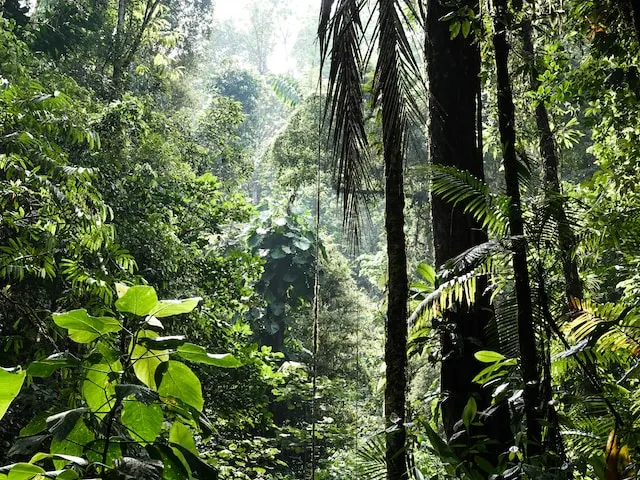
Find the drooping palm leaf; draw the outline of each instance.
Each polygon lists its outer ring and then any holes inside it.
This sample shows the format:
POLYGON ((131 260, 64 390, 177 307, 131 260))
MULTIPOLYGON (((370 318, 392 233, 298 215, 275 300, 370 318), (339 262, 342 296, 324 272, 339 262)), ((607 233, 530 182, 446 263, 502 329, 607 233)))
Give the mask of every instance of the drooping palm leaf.
POLYGON ((321 56, 321 71, 329 60, 329 75, 326 95, 325 118, 327 122, 327 131, 331 132, 334 149, 334 182, 343 202, 343 221, 357 230, 361 202, 366 199, 365 191, 369 190, 371 165, 365 123, 362 80, 363 62, 361 45, 365 34, 361 18, 361 13, 365 3, 363 0, 322 0, 318 33, 321 56))

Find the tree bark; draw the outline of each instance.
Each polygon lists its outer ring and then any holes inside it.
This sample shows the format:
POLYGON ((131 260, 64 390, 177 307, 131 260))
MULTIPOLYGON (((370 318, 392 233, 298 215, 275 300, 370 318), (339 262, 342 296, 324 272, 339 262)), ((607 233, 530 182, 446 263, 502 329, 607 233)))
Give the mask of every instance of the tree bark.
MULTIPOLYGON (((461 33, 454 39, 450 38, 449 23, 439 20, 452 9, 440 0, 430 0, 428 4, 426 38, 427 69, 430 95, 428 133, 430 158, 433 165, 450 166, 468 171, 479 179, 484 179, 482 146, 480 65, 481 61, 479 46, 472 33, 465 39, 461 33)), ((476 352, 486 348, 486 331, 494 313, 479 281, 474 306, 461 305, 444 313, 446 330, 441 337, 442 350, 441 389, 444 396, 441 406, 445 433, 449 439, 456 431, 455 424, 460 421, 464 408, 471 395, 475 397, 480 411, 491 406, 491 394, 473 382, 473 378, 485 367, 473 357, 476 352)), ((475 246, 487 241, 487 234, 473 217, 436 196, 431 197, 435 258, 437 266, 442 266, 446 261, 475 246)), ((485 419, 484 426, 478 433, 494 441, 486 458, 496 465, 499 454, 503 452, 511 437, 508 411, 505 406, 500 412, 485 419)), ((463 3, 478 13, 479 7, 478 1, 471 0, 463 3)), ((465 448, 458 448, 458 453, 462 454, 465 448)))
POLYGON ((633 25, 635 29, 636 33, 638 37, 638 41, 640 41, 640 0, 629 0, 632 15, 633 19, 633 25))
POLYGON ((515 238, 513 245, 513 264, 516 298, 518 307, 517 318, 520 354, 520 364, 524 388, 524 405, 529 455, 538 453, 541 443, 541 427, 538 421, 539 385, 538 364, 529 278, 526 243, 524 236, 524 224, 522 216, 520 188, 518 174, 518 162, 516 150, 515 113, 508 64, 509 46, 507 38, 507 26, 506 21, 508 8, 506 0, 494 0, 494 28, 493 41, 496 65, 498 116, 500 136, 503 152, 506 190, 511 200, 509 211, 509 222, 511 235, 515 238))
MULTIPOLYGON (((385 405, 387 479, 392 480, 403 480, 408 478, 406 455, 406 433, 405 422, 406 418, 407 362, 407 303, 409 294, 407 269, 404 208, 405 204, 403 171, 404 167, 404 135, 405 127, 402 117, 399 113, 397 102, 403 100, 398 96, 399 86, 398 57, 395 58, 379 70, 382 112, 383 147, 385 166, 385 227, 387 239, 388 285, 385 352, 386 372, 385 405)), ((395 0, 380 0, 380 42, 379 46, 381 53, 397 52, 398 40, 397 26, 392 20, 396 18, 395 0)))

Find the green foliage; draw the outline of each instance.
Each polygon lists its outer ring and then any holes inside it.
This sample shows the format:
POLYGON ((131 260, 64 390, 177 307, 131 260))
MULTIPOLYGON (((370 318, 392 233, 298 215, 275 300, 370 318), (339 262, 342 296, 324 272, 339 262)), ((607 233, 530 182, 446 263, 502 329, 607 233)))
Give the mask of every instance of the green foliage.
MULTIPOLYGON (((132 469, 147 472, 144 478, 175 478, 175 468, 202 478, 213 478, 217 472, 208 464, 200 459, 192 432, 198 432, 204 439, 212 433, 209 424, 202 412, 204 404, 201 382, 191 368, 172 358, 183 357, 187 362, 211 365, 210 359, 225 359, 224 367, 238 367, 243 365, 229 353, 216 356, 195 345, 181 351, 186 344, 176 338, 177 348, 148 329, 148 320, 162 311, 164 317, 189 313, 197 306, 197 300, 173 301, 158 301, 155 290, 148 286, 120 287, 116 307, 121 319, 109 317, 91 317, 84 309, 54 315, 55 324, 67 330, 70 340, 88 345, 75 364, 56 365, 57 369, 72 371, 82 379, 79 390, 71 388, 69 402, 79 407, 58 413, 56 407, 49 409, 45 425, 26 431, 9 454, 23 457, 44 446, 50 438, 50 453, 56 455, 37 454, 27 463, 7 467, 9 478, 14 478, 22 471, 45 472, 36 463, 48 464, 52 458, 59 475, 80 468, 85 475, 124 475, 132 469), (167 348, 163 351, 148 349, 146 340, 152 339, 167 348)), ((0 390, 13 397, 20 388, 26 373, 13 374, 2 370, 0 390)), ((4 397, 2 407, 6 409, 4 397)))
POLYGON ((253 313, 255 324, 254 329, 264 343, 271 346, 277 351, 283 351, 285 331, 289 328, 291 312, 310 303, 313 296, 314 277, 316 258, 316 242, 315 233, 296 215, 289 213, 284 216, 273 214, 269 211, 263 211, 260 216, 260 221, 250 232, 248 238, 248 246, 264 260, 264 270, 260 280, 255 285, 256 290, 265 300, 267 307, 265 313, 257 312, 253 313))

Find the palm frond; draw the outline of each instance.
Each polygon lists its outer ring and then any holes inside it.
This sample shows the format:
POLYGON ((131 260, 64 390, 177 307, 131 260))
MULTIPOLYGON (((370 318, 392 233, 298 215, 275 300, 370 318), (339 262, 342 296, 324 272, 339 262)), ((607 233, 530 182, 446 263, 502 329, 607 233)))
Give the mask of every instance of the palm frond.
MULTIPOLYGON (((385 441, 385 432, 379 432, 368 439, 357 449, 357 460, 358 472, 361 478, 369 480, 376 480, 386 478, 386 459, 385 454, 386 450, 385 441)), ((423 478, 419 470, 416 467, 409 469, 409 480, 416 480, 423 478)))
POLYGON ((601 352, 623 350, 634 356, 640 353, 640 313, 634 308, 612 303, 608 303, 599 305, 589 300, 582 300, 574 299, 576 311, 575 317, 562 328, 577 342, 583 341, 583 350, 594 347, 601 352))
POLYGON ((363 88, 362 84, 363 62, 361 45, 365 34, 360 14, 366 2, 362 0, 323 0, 321 4, 318 35, 320 47, 322 71, 327 60, 329 60, 329 74, 325 108, 325 117, 326 127, 330 134, 334 148, 333 168, 335 185, 343 203, 343 223, 352 227, 357 237, 358 221, 362 203, 366 203, 366 191, 370 190, 370 161, 363 103, 363 88))
POLYGON ((397 0, 379 0, 378 5, 379 15, 377 21, 376 29, 379 33, 378 54, 373 85, 374 95, 373 100, 374 106, 383 105, 383 141, 386 146, 400 144, 403 156, 406 149, 406 139, 410 122, 424 124, 419 102, 424 84, 418 64, 407 33, 412 27, 412 21, 407 17, 407 13, 413 18, 420 18, 413 2, 397 0))
MULTIPOLYGON (((467 250, 456 257, 447 261, 438 274, 437 288, 427 294, 413 311, 408 321, 412 329, 411 342, 421 341, 423 332, 428 322, 438 317, 445 311, 455 305, 461 305, 472 306, 476 298, 478 278, 490 277, 498 281, 501 277, 501 266, 505 264, 504 257, 512 254, 504 241, 490 240, 467 250)), ((501 284, 495 282, 488 288, 499 289, 501 284)))
POLYGON ((467 171, 451 167, 432 165, 430 169, 432 181, 432 192, 444 200, 449 202, 456 206, 462 207, 464 212, 470 214, 485 228, 494 236, 504 236, 508 228, 508 212, 510 201, 508 196, 492 194, 487 184, 467 171))

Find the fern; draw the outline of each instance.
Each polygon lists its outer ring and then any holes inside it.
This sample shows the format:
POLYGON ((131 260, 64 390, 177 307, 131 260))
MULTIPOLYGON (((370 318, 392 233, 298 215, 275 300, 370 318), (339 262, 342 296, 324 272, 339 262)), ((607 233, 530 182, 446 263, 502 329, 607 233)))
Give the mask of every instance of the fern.
POLYGON ((508 229, 508 211, 510 203, 510 198, 503 195, 496 195, 491 193, 487 184, 467 171, 457 169, 453 167, 431 166, 432 192, 444 200, 462 208, 464 212, 472 215, 492 236, 501 237, 505 235, 508 229))

